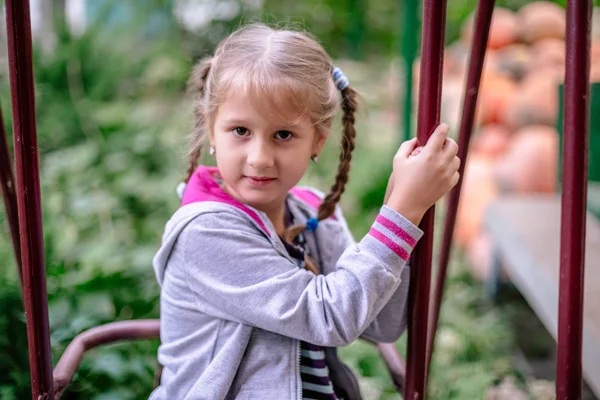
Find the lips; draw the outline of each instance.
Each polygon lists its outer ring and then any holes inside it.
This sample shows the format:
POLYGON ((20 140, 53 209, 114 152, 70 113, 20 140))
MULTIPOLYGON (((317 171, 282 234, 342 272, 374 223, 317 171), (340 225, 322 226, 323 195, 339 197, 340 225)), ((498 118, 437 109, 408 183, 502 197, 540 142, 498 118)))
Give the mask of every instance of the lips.
POLYGON ((257 186, 264 186, 276 180, 276 178, 267 177, 255 176, 244 176, 249 182, 250 183, 257 186))

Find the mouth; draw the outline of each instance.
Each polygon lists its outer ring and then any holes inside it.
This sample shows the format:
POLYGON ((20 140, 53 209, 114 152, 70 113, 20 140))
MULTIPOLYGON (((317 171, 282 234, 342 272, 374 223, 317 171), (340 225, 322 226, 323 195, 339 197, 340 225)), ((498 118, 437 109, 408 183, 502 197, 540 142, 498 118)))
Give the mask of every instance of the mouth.
POLYGON ((244 178, 248 180, 251 184, 259 186, 263 186, 268 184, 276 180, 276 178, 260 176, 244 176, 244 178))

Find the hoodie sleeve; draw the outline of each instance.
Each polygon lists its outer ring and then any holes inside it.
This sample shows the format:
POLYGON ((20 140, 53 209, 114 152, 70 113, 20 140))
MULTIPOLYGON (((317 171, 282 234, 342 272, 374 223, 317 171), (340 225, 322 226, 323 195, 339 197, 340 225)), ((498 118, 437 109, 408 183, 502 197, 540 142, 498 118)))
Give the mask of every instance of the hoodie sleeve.
MULTIPOLYGON (((406 261, 421 233, 415 226, 385 230, 379 222, 375 222, 369 233, 357 244, 347 249, 338 260, 335 272, 325 275, 315 275, 297 265, 277 251, 266 237, 240 215, 224 212, 203 213, 183 229, 179 239, 184 256, 184 267, 189 288, 196 294, 199 310, 208 313, 216 308, 238 322, 323 346, 345 346, 358 338, 380 312, 400 286, 406 261)), ((383 209, 378 219, 389 210, 383 209)))
MULTIPOLYGON (((407 263, 403 268, 400 279, 400 284, 388 301, 360 336, 372 341, 377 342, 389 343, 397 341, 406 329, 407 317, 408 294, 410 279, 410 267, 407 263)), ((375 222, 374 227, 382 232, 388 237, 394 237, 394 232, 403 232, 412 238, 422 236, 422 232, 413 224, 401 215, 389 207, 383 206, 375 222)), ((338 208, 336 215, 342 226, 344 234, 344 239, 342 243, 343 248, 350 248, 357 245, 343 215, 342 211, 338 208)))

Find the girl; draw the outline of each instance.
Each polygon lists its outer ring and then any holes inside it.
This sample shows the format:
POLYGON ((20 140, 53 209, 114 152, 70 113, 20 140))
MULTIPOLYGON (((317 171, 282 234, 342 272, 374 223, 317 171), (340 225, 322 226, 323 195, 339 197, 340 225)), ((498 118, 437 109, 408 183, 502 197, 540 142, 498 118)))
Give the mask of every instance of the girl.
POLYGON ((161 247, 153 262, 161 290, 161 345, 157 354, 163 369, 160 386, 151 394, 151 399, 253 399, 268 400, 333 399, 352 396, 344 366, 336 362, 334 347, 349 345, 360 336, 379 342, 395 342, 404 330, 410 269, 404 265, 422 233, 417 226, 425 211, 453 187, 458 180, 457 143, 447 138, 447 127, 441 124, 418 155, 410 157, 417 144, 416 139, 403 143, 394 159, 387 197, 369 233, 356 244, 337 205, 347 181, 355 134, 354 121, 357 95, 339 69, 334 68, 328 55, 314 39, 303 33, 252 25, 233 33, 219 45, 213 57, 198 63, 191 80, 197 95, 195 103, 195 139, 190 155, 187 185, 182 194, 182 205, 167 223, 161 247), (314 189, 295 187, 311 161, 317 162, 339 104, 343 112, 342 150, 335 182, 326 197, 314 189), (218 168, 195 167, 205 135, 218 168))

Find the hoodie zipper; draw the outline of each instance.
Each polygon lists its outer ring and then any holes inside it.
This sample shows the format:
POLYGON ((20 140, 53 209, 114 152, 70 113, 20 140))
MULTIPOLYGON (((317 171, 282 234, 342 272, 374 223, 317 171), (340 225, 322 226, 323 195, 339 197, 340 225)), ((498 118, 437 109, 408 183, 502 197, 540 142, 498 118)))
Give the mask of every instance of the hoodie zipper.
POLYGON ((297 362, 296 366, 297 366, 297 375, 298 388, 297 393, 298 391, 298 395, 297 400, 302 400, 302 381, 300 368, 301 364, 301 356, 300 341, 296 341, 297 343, 296 350, 297 362))

